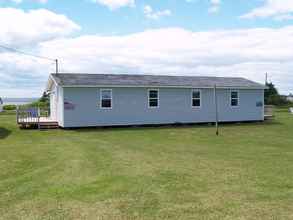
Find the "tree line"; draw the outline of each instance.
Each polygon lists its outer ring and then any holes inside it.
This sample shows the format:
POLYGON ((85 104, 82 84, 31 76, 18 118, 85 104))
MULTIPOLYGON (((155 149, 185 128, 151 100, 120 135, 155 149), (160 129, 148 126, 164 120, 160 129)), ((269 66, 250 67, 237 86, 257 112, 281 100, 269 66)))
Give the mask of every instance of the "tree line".
POLYGON ((267 105, 283 106, 288 105, 293 103, 289 101, 286 96, 280 95, 277 89, 273 83, 271 81, 270 83, 266 83, 267 88, 264 93, 264 100, 266 105, 267 105))

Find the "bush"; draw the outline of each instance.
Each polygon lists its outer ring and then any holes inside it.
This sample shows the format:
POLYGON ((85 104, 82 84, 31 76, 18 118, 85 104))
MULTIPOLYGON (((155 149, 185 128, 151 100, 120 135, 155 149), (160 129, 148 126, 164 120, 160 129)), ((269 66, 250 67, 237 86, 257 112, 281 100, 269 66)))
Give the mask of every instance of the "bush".
POLYGON ((27 107, 33 107, 38 108, 38 107, 42 109, 49 109, 50 105, 50 101, 49 94, 48 96, 45 92, 40 99, 32 103, 25 105, 27 107))
POLYGON ((268 97, 267 102, 268 104, 278 106, 286 106, 290 104, 290 103, 285 97, 278 95, 270 95, 272 96, 268 97))
POLYGON ((265 98, 265 104, 268 105, 282 106, 286 106, 290 104, 290 103, 286 98, 285 96, 280 95, 278 91, 273 83, 266 83, 266 86, 269 88, 265 90, 265 95, 264 100, 265 98))
POLYGON ((48 109, 50 105, 49 102, 45 102, 37 101, 35 102, 34 102, 30 104, 26 105, 26 107, 36 107, 37 108, 38 107, 42 109, 48 109))
POLYGON ((14 110, 16 110, 16 105, 5 105, 3 108, 3 110, 9 111, 14 110))

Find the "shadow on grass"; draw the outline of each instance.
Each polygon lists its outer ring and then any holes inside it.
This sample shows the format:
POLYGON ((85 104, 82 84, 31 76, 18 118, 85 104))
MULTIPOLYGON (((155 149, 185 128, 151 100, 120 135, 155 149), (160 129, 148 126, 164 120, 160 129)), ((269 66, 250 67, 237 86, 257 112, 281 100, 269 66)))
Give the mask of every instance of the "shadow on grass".
POLYGON ((8 137, 11 133, 11 131, 5 128, 0 127, 0 139, 4 139, 8 137))
POLYGON ((277 120, 265 120, 267 121, 253 122, 230 122, 220 123, 219 125, 224 127, 227 126, 233 127, 234 125, 234 127, 243 126, 248 126, 246 127, 253 126, 269 126, 280 125, 284 124, 277 120))
MULTIPOLYGON (((188 124, 184 124, 177 123, 177 124, 154 125, 150 125, 128 126, 117 126, 95 127, 85 127, 66 129, 64 130, 70 130, 76 132, 103 132, 110 131, 108 132, 119 131, 129 131, 134 130, 136 131, 141 130, 139 131, 154 130, 175 129, 197 128, 210 128, 215 126, 215 124, 213 123, 204 123, 188 124)), ((229 122, 219 123, 219 126, 224 127, 236 127, 243 126, 247 127, 258 126, 267 126, 282 125, 282 123, 276 120, 269 120, 271 121, 250 122, 229 122)))

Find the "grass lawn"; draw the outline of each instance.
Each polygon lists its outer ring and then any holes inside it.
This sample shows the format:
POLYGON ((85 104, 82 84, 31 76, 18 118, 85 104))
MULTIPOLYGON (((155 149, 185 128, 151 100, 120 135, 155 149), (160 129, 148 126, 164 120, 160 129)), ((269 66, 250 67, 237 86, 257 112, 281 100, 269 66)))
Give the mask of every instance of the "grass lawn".
POLYGON ((139 128, 60 130, 39 131, 35 130, 20 130, 16 127, 14 115, 0 114, 0 219, 123 219, 234 219, 293 219, 293 116, 284 111, 278 111, 274 122, 225 125, 221 126, 220 136, 216 138, 214 127, 208 125, 184 127, 139 128))

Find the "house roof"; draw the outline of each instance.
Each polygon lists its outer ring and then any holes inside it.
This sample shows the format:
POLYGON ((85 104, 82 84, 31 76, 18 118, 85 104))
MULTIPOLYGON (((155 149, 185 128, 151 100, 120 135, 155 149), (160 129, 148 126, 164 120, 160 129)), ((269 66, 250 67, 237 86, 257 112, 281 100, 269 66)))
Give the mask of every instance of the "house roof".
POLYGON ((116 74, 84 74, 62 73, 58 74, 51 74, 51 78, 59 85, 63 87, 88 87, 103 86, 107 86, 138 87, 176 87, 213 88, 215 85, 219 88, 236 88, 259 89, 263 89, 267 88, 263 85, 243 78, 229 77, 214 77, 192 76, 181 76, 159 75, 138 75, 116 74))

